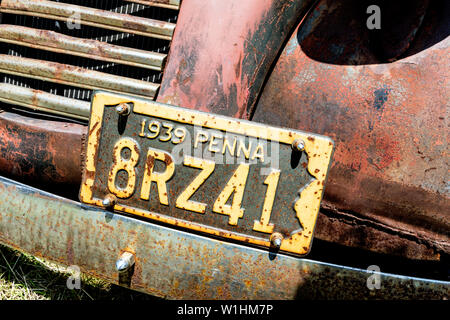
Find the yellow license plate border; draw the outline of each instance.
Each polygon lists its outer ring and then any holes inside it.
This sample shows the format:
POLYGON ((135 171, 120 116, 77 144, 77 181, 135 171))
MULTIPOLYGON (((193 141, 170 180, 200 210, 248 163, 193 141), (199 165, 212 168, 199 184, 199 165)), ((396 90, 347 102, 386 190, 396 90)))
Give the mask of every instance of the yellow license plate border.
MULTIPOLYGON (((296 130, 271 126, 264 124, 174 106, 140 98, 100 91, 94 91, 91 106, 91 114, 89 122, 85 162, 79 196, 81 202, 103 208, 102 199, 94 198, 92 189, 95 178, 95 167, 105 106, 111 106, 130 102, 134 104, 132 112, 146 116, 157 117, 181 123, 209 128, 281 143, 291 145, 297 139, 301 139, 304 143, 304 151, 308 157, 307 171, 315 179, 299 192, 299 196, 294 205, 296 216, 303 228, 289 237, 282 240, 279 250, 305 256, 310 250, 317 218, 319 212, 325 184, 333 153, 334 143, 329 137, 296 130)), ((147 218, 189 230, 193 230, 221 237, 265 247, 271 247, 270 240, 263 239, 212 227, 145 210, 116 203, 113 208, 116 211, 147 218)))

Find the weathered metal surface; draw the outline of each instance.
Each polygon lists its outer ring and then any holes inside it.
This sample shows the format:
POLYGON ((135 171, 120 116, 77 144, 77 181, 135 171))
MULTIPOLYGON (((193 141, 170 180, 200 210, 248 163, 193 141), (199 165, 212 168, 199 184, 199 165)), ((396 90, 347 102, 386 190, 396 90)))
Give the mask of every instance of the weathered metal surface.
MULTIPOLYGON (((346 140, 353 131, 352 145, 345 143, 351 150, 342 150, 343 141, 339 140, 338 162, 331 171, 332 179, 328 184, 329 198, 325 198, 324 208, 318 218, 316 237, 350 246, 356 246, 384 253, 390 253, 416 259, 439 259, 444 244, 448 243, 448 237, 437 241, 428 234, 436 231, 448 233, 448 200, 441 195, 446 192, 445 181, 439 182, 439 177, 446 177, 438 144, 447 115, 436 115, 436 106, 447 106, 446 76, 441 75, 446 71, 445 48, 441 51, 442 41, 448 34, 448 28, 438 28, 429 22, 439 22, 439 17, 448 17, 443 10, 428 12, 423 19, 422 9, 411 2, 404 7, 418 8, 418 18, 414 18, 421 26, 398 19, 401 23, 413 25, 416 35, 407 36, 408 40, 394 50, 394 57, 398 54, 405 56, 419 52, 421 48, 432 48, 413 57, 391 64, 380 64, 379 56, 370 50, 371 36, 366 36, 368 47, 363 46, 355 39, 362 39, 363 35, 354 33, 368 29, 355 27, 351 17, 331 19, 343 4, 351 4, 343 12, 354 13, 355 1, 336 3, 334 10, 322 10, 318 17, 326 13, 326 19, 308 20, 311 27, 320 32, 320 38, 304 31, 302 50, 309 58, 303 56, 304 65, 293 60, 291 70, 297 69, 298 83, 291 89, 300 94, 295 99, 282 83, 274 91, 273 108, 264 108, 255 119, 315 132, 328 133, 319 122, 342 134, 346 128, 346 140), (382 84, 385 78, 397 91, 375 89, 377 82, 382 84), (319 81, 304 87, 313 93, 299 90, 302 81, 313 80, 319 71, 319 81), (364 122, 374 126, 378 137, 370 136, 364 122), (406 119, 406 128, 399 133, 391 128, 403 128, 402 119, 406 119), (353 116, 360 117, 346 125, 339 125, 353 116), (399 155, 402 159, 400 168, 394 169, 399 155), (397 101, 393 110, 388 109, 392 100, 397 101), (289 101, 279 97, 283 94, 292 97, 289 101), (346 81, 353 74, 356 78, 351 83, 346 81), (364 66, 352 67, 348 64, 368 64, 364 66), (353 109, 343 108, 348 103, 352 103, 353 109), (407 137, 403 142, 398 140, 399 135, 407 137), (261 115, 264 110, 270 110, 271 114, 261 115), (372 75, 360 70, 373 70, 372 75), (411 136, 418 132, 417 141, 411 136), (393 114, 394 123, 388 124, 393 114), (357 150, 358 146, 370 149, 357 150), (310 111, 317 103, 318 109, 310 111), (417 150, 407 149, 417 145, 417 150), (434 190, 444 190, 440 195, 434 190), (327 71, 332 69, 329 80, 327 71), (393 113, 404 107, 397 115, 393 113), (336 102, 335 107, 327 102, 336 102), (338 188, 347 185, 350 189, 338 188), (358 95, 361 90, 367 94, 358 95), (305 118, 295 118, 303 114, 305 118), (415 90, 419 96, 412 95, 415 90), (407 104, 408 98, 412 105, 407 104)), ((36 173, 45 175, 32 147, 13 154, 1 153, 2 172, 23 181, 36 173)), ((187 88, 190 84, 185 56, 192 51, 173 53, 174 73, 180 68, 179 79, 183 80, 186 93, 199 97, 204 94, 200 87, 190 93, 187 88)), ((77 154, 73 159, 66 159, 72 168, 70 174, 57 177, 56 181, 80 181, 80 162, 77 154)), ((54 143, 51 150, 40 149, 39 157, 53 159, 56 154, 65 154, 66 145, 54 143)), ((221 92, 223 82, 205 81, 210 97, 215 96, 214 85, 221 92)), ((221 103, 216 109, 219 113, 231 115, 237 112, 221 103)), ((206 60, 208 47, 204 46, 201 50, 194 49, 195 54, 206 60)), ((181 87, 167 76, 167 86, 174 84, 174 92, 181 87)), ((42 121, 39 134, 45 135, 46 122, 42 121)), ((81 129, 78 142, 74 144, 77 151, 81 150, 81 129)), ((10 120, 2 119, 3 132, 10 124, 10 120)), ((19 147, 21 142, 16 133, 13 144, 19 147)), ((395 29, 384 31, 400 39, 404 39, 394 33, 395 29)), ((291 43, 285 54, 298 49, 291 43)), ((214 51, 220 41, 214 40, 210 35, 214 51)), ((7 135, 1 135, 2 144, 9 140, 7 135)), ((221 60, 227 67, 230 55, 221 60)), ((224 42, 225 47, 230 49, 233 43, 224 42)), ((204 110, 214 110, 214 106, 206 106, 204 110)), ((191 22, 204 27, 200 20, 191 22)), ((198 34, 196 38, 204 39, 205 35, 198 34)), ((363 11, 365 24, 367 16, 365 12, 366 6, 363 11)), ((446 1, 432 1, 432 5, 446 1)), ((225 34, 226 40, 232 36, 225 34)), ((263 100, 268 100, 266 92, 263 100)), ((196 104, 182 106, 195 107, 196 104)))
POLYGON ((448 299, 450 282, 429 280, 379 273, 380 289, 368 290, 367 279, 375 274, 363 270, 271 253, 250 247, 224 242, 138 220, 128 217, 89 207, 25 186, 4 178, 0 178, 0 242, 33 255, 67 265, 78 265, 83 272, 119 284, 119 273, 116 269, 116 261, 125 251, 134 254, 135 262, 134 271, 129 284, 130 288, 166 298, 179 299, 362 299, 448 299))
POLYGON ((0 101, 14 105, 18 105, 35 110, 44 111, 49 113, 67 116, 73 118, 87 120, 89 119, 90 111, 90 102, 83 101, 64 97, 33 89, 4 83, 0 84, 0 101))
POLYGON ((171 52, 166 66, 158 101, 204 111, 246 119, 251 114, 264 80, 285 39, 298 22, 302 14, 312 2, 308 0, 237 0, 217 1, 187 0, 183 2, 177 22, 177 28, 171 46, 171 52))
POLYGON ((159 84, 105 73, 86 69, 69 65, 53 62, 1 54, 0 57, 0 72, 31 78, 69 85, 83 88, 105 90, 121 93, 127 93, 150 98, 154 97, 159 88, 159 84))
POLYGON ((125 0, 127 1, 146 5, 153 6, 161 7, 171 9, 178 10, 180 6, 180 0, 125 0))
MULTIPOLYGON (((0 174, 43 188, 48 181, 47 185, 64 186, 64 188, 56 188, 52 191, 60 195, 62 190, 71 190, 76 193, 81 183, 82 162, 79 155, 84 154, 83 137, 87 135, 87 128, 82 126, 38 120, 4 112, 0 114, 2 134, 0 136, 0 145, 4 146, 0 155, 0 174), (59 143, 63 141, 68 143, 59 143)), ((315 237, 332 242, 348 246, 356 246, 370 250, 402 256, 406 258, 424 260, 439 260, 440 256, 438 251, 420 239, 416 233, 402 230, 373 220, 356 216, 347 212, 338 211, 326 205, 319 214, 315 231, 315 237)))
POLYGON ((326 137, 304 132, 268 126, 232 118, 183 109, 156 102, 101 92, 97 92, 93 98, 87 143, 86 159, 80 198, 83 202, 103 207, 103 200, 111 193, 118 198, 114 204, 107 204, 111 209, 222 237, 270 247, 272 233, 280 233, 283 237, 280 250, 301 254, 309 252, 326 176, 331 159, 333 147, 332 141, 326 137), (303 151, 293 151, 293 143, 302 140, 303 151))
MULTIPOLYGON (((363 224, 382 226, 385 230, 396 230, 397 235, 406 239, 412 235, 421 243, 435 251, 430 257, 439 257, 439 253, 450 253, 450 207, 448 183, 448 140, 449 80, 448 56, 450 40, 448 27, 439 29, 438 21, 448 24, 448 2, 432 2, 436 7, 430 7, 413 42, 394 51, 402 53, 402 59, 389 63, 380 59, 371 49, 368 39, 372 36, 365 26, 367 15, 364 10, 356 11, 351 8, 358 1, 338 2, 324 0, 320 2, 290 39, 265 87, 252 120, 315 132, 332 137, 336 142, 336 149, 323 203, 332 213, 328 222, 338 219, 359 221, 363 224)), ((349 228, 343 224, 341 228, 327 223, 317 229, 316 237, 355 246, 370 248, 377 251, 412 256, 416 253, 408 246, 377 245, 377 235, 363 233, 358 236, 356 227, 349 240, 349 228)), ((411 15, 412 22, 417 20, 416 15, 411 15)), ((396 27, 394 18, 389 25, 396 27)), ((389 55, 396 58, 397 52, 389 55)), ((410 28, 417 28, 413 22, 410 28)), ((403 32, 408 37, 411 32, 403 32)), ((406 24, 404 20, 397 23, 406 24)))
POLYGON ((7 112, 0 112, 0 174, 21 181, 25 181, 30 184, 34 184, 46 189, 50 187, 56 191, 65 191, 72 192, 78 190, 81 178, 81 156, 83 152, 82 143, 82 137, 85 132, 85 126, 62 122, 41 120, 30 118, 7 112))
MULTIPOLYGON (((84 154, 85 148, 82 144, 82 136, 88 133, 84 126, 61 124, 57 124, 55 132, 48 128, 55 128, 56 123, 42 120, 38 120, 3 112, 1 116, 2 133, 0 137, 0 144, 5 146, 0 153, 0 173, 11 178, 41 187, 47 182, 53 185, 64 185, 65 190, 72 188, 75 193, 81 182, 81 162, 79 154, 84 154), (67 141, 67 143, 61 143, 57 141, 67 141), (45 159, 44 163, 41 159, 45 159)), ((418 238, 416 234, 409 232, 403 232, 395 228, 367 219, 360 218, 348 213, 340 212, 335 212, 329 208, 320 211, 316 226, 315 236, 321 239, 350 246, 356 246, 384 253, 396 254, 407 258, 425 260, 439 260, 439 253, 418 238)), ((54 192, 59 193, 60 189, 55 189, 54 192)))
POLYGON ((442 251, 438 246, 431 244, 430 246, 430 241, 426 241, 414 230, 408 230, 400 229, 366 217, 362 217, 356 213, 350 213, 347 211, 338 210, 324 201, 318 217, 315 232, 315 238, 326 241, 330 244, 334 243, 349 247, 360 248, 373 252, 386 255, 386 258, 402 257, 410 260, 411 265, 417 260, 424 261, 441 261, 446 259, 442 255, 442 251))
POLYGON ((169 40, 171 39, 175 28, 175 24, 157 20, 150 19, 103 10, 52 1, 38 0, 2 0, 0 7, 0 12, 26 15, 66 21, 77 18, 77 22, 91 26, 151 37, 169 40))
POLYGON ((166 54, 129 48, 110 44, 105 42, 94 40, 77 38, 54 32, 47 30, 40 30, 26 27, 11 25, 0 25, 0 42, 10 43, 55 52, 79 56, 87 58, 146 68, 161 71, 166 58, 166 54))

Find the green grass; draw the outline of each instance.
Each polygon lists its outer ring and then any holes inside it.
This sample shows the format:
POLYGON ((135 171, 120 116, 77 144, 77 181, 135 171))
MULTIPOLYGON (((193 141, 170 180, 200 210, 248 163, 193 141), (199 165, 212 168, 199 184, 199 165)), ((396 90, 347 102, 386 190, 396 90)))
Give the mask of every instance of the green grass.
POLYGON ((71 271, 64 267, 17 251, 4 246, 0 245, 0 300, 155 300, 157 298, 105 282, 105 281, 81 274, 81 289, 68 289, 67 284, 67 280, 71 275, 71 271))

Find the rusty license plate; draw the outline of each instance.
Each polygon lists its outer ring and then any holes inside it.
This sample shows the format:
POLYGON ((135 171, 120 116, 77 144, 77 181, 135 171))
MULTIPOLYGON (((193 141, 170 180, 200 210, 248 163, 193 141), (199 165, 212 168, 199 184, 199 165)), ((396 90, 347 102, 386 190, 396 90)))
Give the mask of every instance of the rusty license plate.
POLYGON ((274 127, 262 124, 182 108, 138 98, 102 92, 96 92, 92 102, 86 157, 80 194, 80 200, 85 203, 95 205, 119 212, 138 216, 220 237, 299 254, 308 254, 311 243, 333 149, 333 141, 327 137, 295 130, 274 127))

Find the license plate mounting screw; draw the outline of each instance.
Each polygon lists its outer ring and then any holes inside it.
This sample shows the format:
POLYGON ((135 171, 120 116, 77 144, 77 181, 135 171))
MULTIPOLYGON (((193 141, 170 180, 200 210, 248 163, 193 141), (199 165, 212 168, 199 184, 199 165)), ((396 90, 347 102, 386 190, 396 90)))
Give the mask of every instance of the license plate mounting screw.
POLYGON ((130 114, 131 110, 131 105, 128 103, 120 103, 120 104, 116 106, 116 111, 119 115, 126 116, 130 114))
POLYGON ((113 195, 112 194, 108 194, 102 201, 102 205, 107 209, 112 209, 116 203, 117 202, 117 198, 113 195))
POLYGON ((304 151, 305 147, 304 141, 300 139, 297 139, 293 141, 292 145, 292 149, 295 151, 301 152, 304 151))
POLYGON ((272 246, 276 248, 280 248, 283 240, 283 236, 279 233, 277 232, 275 232, 271 234, 270 241, 272 246))

